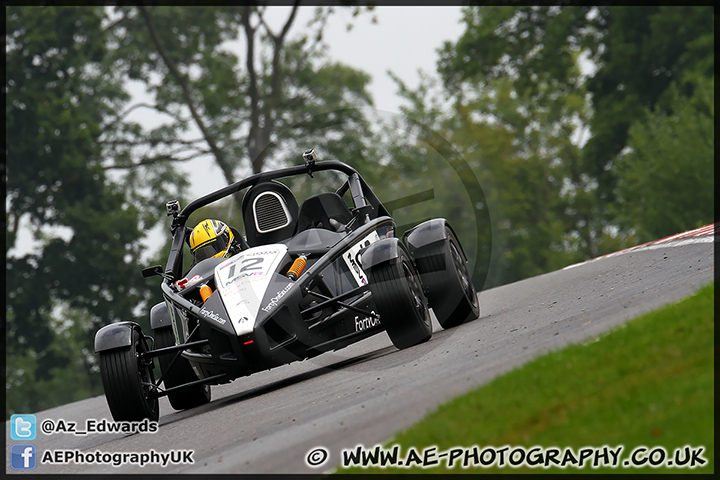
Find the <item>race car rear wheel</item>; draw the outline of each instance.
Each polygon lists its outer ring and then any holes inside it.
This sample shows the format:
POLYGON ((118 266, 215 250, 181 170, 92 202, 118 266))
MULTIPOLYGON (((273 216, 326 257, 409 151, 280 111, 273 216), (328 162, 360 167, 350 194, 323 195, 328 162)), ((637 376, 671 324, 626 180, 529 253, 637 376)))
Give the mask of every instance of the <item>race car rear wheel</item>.
POLYGON ((369 271, 369 287, 381 320, 393 344, 399 349, 407 348, 429 340, 432 335, 432 327, 428 310, 427 304, 418 275, 405 249, 400 247, 398 259, 372 267, 369 271))
POLYGON ((447 223, 445 227, 446 237, 444 241, 435 245, 432 250, 424 252, 423 257, 416 259, 418 269, 421 275, 421 279, 426 290, 429 304, 440 324, 445 329, 450 328, 478 318, 480 311, 477 293, 473 285, 471 276, 458 239, 447 223))
MULTIPOLYGON (((158 357, 161 371, 163 375, 163 384, 166 389, 187 383, 198 379, 188 361, 180 356, 170 368, 170 363, 177 352, 173 352, 158 357)), ((167 394, 168 398, 172 407, 177 410, 190 409, 208 403, 211 398, 210 386, 206 384, 189 387, 167 394)), ((163 327, 154 330, 155 348, 162 348, 175 345, 172 327, 163 327)))
POLYGON ((157 398, 148 399, 148 394, 154 389, 155 377, 154 379, 152 359, 143 359, 138 355, 149 350, 145 339, 137 330, 133 329, 131 335, 132 341, 131 345, 101 352, 98 353, 102 381, 109 408, 115 421, 139 421, 146 418, 152 421, 157 421, 159 417, 159 404, 157 398))

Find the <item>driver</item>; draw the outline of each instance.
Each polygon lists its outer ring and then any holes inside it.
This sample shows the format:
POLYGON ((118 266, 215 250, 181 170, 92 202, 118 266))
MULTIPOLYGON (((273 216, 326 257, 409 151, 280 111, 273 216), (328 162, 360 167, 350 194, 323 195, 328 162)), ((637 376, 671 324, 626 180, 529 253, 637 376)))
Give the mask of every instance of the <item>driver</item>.
POLYGON ((189 239, 189 244, 196 263, 208 258, 217 257, 229 257, 241 251, 245 242, 240 233, 219 220, 211 219, 205 219, 196 225, 190 234, 189 239))

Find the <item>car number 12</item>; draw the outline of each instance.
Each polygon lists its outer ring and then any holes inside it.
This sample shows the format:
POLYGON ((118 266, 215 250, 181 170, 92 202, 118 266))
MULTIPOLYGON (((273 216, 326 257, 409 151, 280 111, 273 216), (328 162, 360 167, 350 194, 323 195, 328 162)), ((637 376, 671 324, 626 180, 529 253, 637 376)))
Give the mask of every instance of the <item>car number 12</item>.
POLYGON ((242 258, 231 264, 227 272, 227 276, 225 277, 224 286, 228 286, 235 282, 238 279, 256 276, 264 276, 263 265, 267 257, 258 257, 242 258))
MULTIPOLYGON (((264 257, 256 257, 254 258, 248 258, 244 259, 240 262, 237 262, 243 264, 242 268, 237 272, 237 277, 250 276, 255 274, 247 272, 253 271, 262 270, 262 266, 259 265, 263 263, 265 259, 264 257)), ((228 274, 228 283, 236 278, 235 271, 238 263, 232 265, 228 274)))

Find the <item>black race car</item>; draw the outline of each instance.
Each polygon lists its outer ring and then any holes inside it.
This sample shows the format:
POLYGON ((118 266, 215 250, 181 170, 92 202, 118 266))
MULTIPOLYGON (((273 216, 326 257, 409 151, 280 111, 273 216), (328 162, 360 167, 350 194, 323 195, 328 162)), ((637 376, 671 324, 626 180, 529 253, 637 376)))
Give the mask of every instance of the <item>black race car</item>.
POLYGON ((432 329, 428 308, 432 308, 441 327, 449 328, 479 317, 479 305, 463 249, 449 222, 442 218, 425 221, 396 238, 396 225, 386 209, 356 170, 340 161, 317 162, 314 150, 303 153, 306 164, 253 175, 195 200, 181 210, 177 201, 167 202, 168 215, 172 215, 172 245, 165 269, 159 266, 143 269, 143 276, 161 275, 164 301, 150 309, 151 336, 145 335, 137 323, 125 321, 104 326, 95 335, 95 346, 108 405, 115 421, 157 420, 159 416, 158 398, 167 395, 174 409, 187 409, 210 402, 210 386, 338 349, 386 330, 394 346, 401 350, 431 339, 432 329), (230 257, 211 257, 198 262, 183 273, 183 255, 190 229, 184 225, 191 213, 202 207, 245 190, 241 204, 246 238, 235 232, 245 248, 230 257), (347 180, 336 190, 311 196, 299 205, 288 187, 276 179, 319 173, 333 170, 347 180), (158 357, 159 375, 154 369, 153 357, 158 357))

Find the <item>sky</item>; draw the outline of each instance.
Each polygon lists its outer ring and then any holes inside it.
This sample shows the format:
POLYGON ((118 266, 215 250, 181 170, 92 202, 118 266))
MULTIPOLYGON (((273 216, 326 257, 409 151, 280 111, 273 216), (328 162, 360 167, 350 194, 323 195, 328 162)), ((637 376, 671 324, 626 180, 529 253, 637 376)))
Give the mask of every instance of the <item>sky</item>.
POLYGON ((437 49, 447 40, 456 40, 463 32, 460 7, 398 7, 377 7, 371 12, 362 14, 354 19, 353 28, 347 32, 346 25, 352 18, 349 11, 339 11, 331 19, 324 35, 329 47, 329 55, 337 60, 367 72, 372 76, 371 88, 377 109, 397 112, 400 101, 396 94, 395 84, 386 72, 390 69, 400 78, 415 87, 418 79, 417 70, 422 69, 434 73, 438 56, 437 49), (374 15, 377 19, 377 24, 370 21, 374 15))

